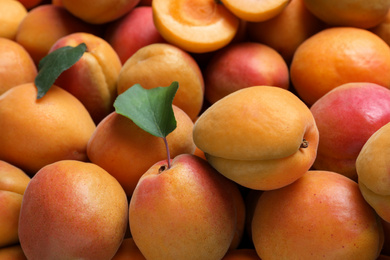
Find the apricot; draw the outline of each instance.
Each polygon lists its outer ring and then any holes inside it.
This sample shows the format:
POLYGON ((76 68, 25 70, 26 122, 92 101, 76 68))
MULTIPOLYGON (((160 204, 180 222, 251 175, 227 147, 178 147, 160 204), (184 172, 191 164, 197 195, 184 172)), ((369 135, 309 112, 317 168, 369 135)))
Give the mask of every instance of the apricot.
POLYGON ((295 90, 297 94, 308 106, 312 106, 317 100, 331 90, 340 85, 353 82, 370 82, 390 88, 390 75, 386 72, 390 70, 390 47, 377 35, 367 30, 354 27, 330 27, 322 30, 311 36, 299 45, 294 54, 290 67, 290 78, 295 90))
POLYGON ((21 2, 12 0, 0 0, 0 25, 1 23, 0 32, 0 37, 7 38, 13 40, 15 39, 16 33, 20 23, 24 19, 27 14, 27 9, 23 6, 21 2))
POLYGON ((341 26, 354 27, 366 29, 374 27, 383 21, 390 7, 390 1, 374 0, 369 1, 359 0, 304 0, 305 5, 308 9, 311 12, 330 26, 341 26))
POLYGON ((30 177, 23 171, 19 168, 7 162, 0 160, 0 174, 1 172, 0 181, 0 190, 13 192, 18 194, 23 195, 26 188, 30 180, 30 177))
POLYGON ((22 203, 23 195, 13 192, 4 190, 0 190, 0 248, 5 246, 9 246, 15 244, 19 242, 18 233, 18 224, 20 208, 22 203))
POLYGON ((361 149, 370 136, 382 126, 390 121, 390 90, 382 86, 373 83, 359 82, 342 84, 335 88, 316 101, 310 109, 315 119, 320 136, 317 154, 313 167, 318 170, 324 170, 335 171, 357 181, 356 160, 361 149))
POLYGON ((236 210, 231 193, 231 187, 231 182, 216 171, 204 160, 194 155, 186 154, 180 154, 173 159, 169 169, 166 160, 158 162, 151 167, 140 179, 131 198, 129 206, 129 220, 130 228, 134 241, 147 260, 172 259, 184 259, 193 260, 197 259, 220 260, 228 251, 236 229, 236 210))
POLYGON ((371 135, 364 144, 357 157, 356 162, 356 168, 359 186, 362 193, 367 202, 372 206, 381 218, 390 223, 390 195, 389 191, 390 183, 390 179, 388 175, 389 169, 389 160, 386 155, 390 148, 389 135, 390 137, 390 123, 386 123, 371 135))
POLYGON ((253 86, 236 91, 216 102, 200 115, 199 119, 195 122, 193 134, 195 145, 204 152, 208 162, 222 174, 228 178, 247 188, 265 190, 280 188, 293 182, 303 175, 312 165, 316 156, 319 135, 316 124, 309 108, 295 95, 289 91, 278 87, 268 86, 253 86))
POLYGON ((34 82, 34 80, 37 75, 37 68, 29 53, 18 43, 12 40, 0 37, 0 95, 12 87, 25 83, 34 82))
POLYGON ((81 43, 85 43, 88 49, 77 62, 59 76, 55 82, 56 85, 61 87, 79 99, 86 108, 94 121, 97 124, 106 116, 114 110, 113 104, 117 94, 117 81, 122 65, 120 60, 117 54, 110 44, 101 37, 88 33, 81 32, 70 34, 59 39, 53 44, 48 53, 50 53, 62 47, 69 46, 75 47, 81 43))
POLYGON ((280 87, 285 89, 289 89, 289 72, 287 64, 279 53, 275 50, 263 44, 251 42, 240 42, 242 43, 231 44, 219 51, 213 56, 204 70, 205 90, 205 97, 210 103, 214 103, 223 97, 240 89, 253 86, 264 85, 280 87))
POLYGON ((239 18, 232 14, 224 5, 212 0, 200 0, 196 1, 186 0, 153 0, 152 5, 154 22, 157 29, 167 42, 177 46, 186 51, 197 53, 203 53, 217 50, 229 44, 235 36, 238 30, 239 24, 239 18))
POLYGON ((87 32, 97 34, 98 30, 97 28, 90 24, 86 23, 70 14, 66 9, 60 6, 49 4, 43 4, 45 5, 40 5, 30 10, 19 26, 16 34, 15 41, 17 42, 25 48, 31 56, 35 63, 38 64, 41 59, 48 54, 49 51, 53 44, 60 38, 69 34, 77 32, 87 32))
MULTIPOLYGON (((113 111, 99 123, 88 142, 87 149, 87 153, 89 160, 103 168, 116 178, 122 186, 128 196, 132 194, 140 177, 154 164, 159 161, 167 158, 167 151, 163 140, 159 137, 153 136, 139 127, 131 120, 113 111)), ((177 123, 176 129, 167 136, 170 153, 173 157, 183 153, 193 153, 195 149, 192 137, 193 123, 186 113, 178 107, 172 106, 177 123)))
POLYGON ((119 183, 107 172, 100 167, 91 163, 72 160, 62 160, 41 168, 31 180, 25 192, 20 212, 19 227, 19 234, 20 244, 25 254, 28 259, 110 259, 114 256, 121 244, 126 230, 128 218, 128 203, 126 195, 119 183))
POLYGON ((117 53, 120 59, 123 64, 139 49, 147 45, 154 43, 160 43, 165 41, 156 28, 153 21, 152 9, 151 6, 138 6, 124 16, 108 25, 104 37, 110 44, 117 53))
POLYGON ((51 87, 44 97, 37 101, 37 89, 34 83, 26 83, 12 88, 0 96, 0 148, 0 160, 4 160, 21 169, 30 175, 34 175, 39 169, 46 165, 60 160, 69 159, 84 161, 88 160, 86 151, 88 142, 96 126, 88 112, 79 100, 68 92, 55 85, 51 87))
MULTIPOLYGON (((4 161, 0 161, 0 248, 14 245, 19 242, 18 231, 19 214, 24 192, 31 178, 20 169, 4 161)), ((0 251, 0 260, 1 258, 2 253, 0 251)), ((7 255, 4 251, 4 257, 7 255)))
POLYGON ((284 59, 289 66, 291 62, 295 51, 302 42, 324 28, 324 23, 310 12, 305 6, 302 0, 291 0, 289 4, 279 14, 272 18, 262 22, 247 22, 247 32, 249 40, 264 44, 276 50, 284 59))
POLYGON ((379 219, 375 212, 364 199, 356 182, 338 173, 326 171, 308 171, 299 179, 290 185, 271 191, 264 191, 258 200, 252 222, 252 233, 253 241, 256 251, 261 259, 293 260, 316 259, 343 259, 347 260, 362 259, 375 259, 379 256, 383 243, 383 230, 379 219))
POLYGON ((224 6, 235 15, 241 19, 247 21, 256 22, 265 21, 270 19, 274 17, 283 11, 290 2, 292 0, 284 0, 262 1, 251 1, 229 0, 221 0, 224 6))
POLYGON ((191 119, 195 120, 199 113, 202 107, 204 96, 204 80, 200 68, 192 56, 175 46, 167 43, 156 43, 142 47, 127 60, 123 65, 118 77, 117 90, 119 95, 135 84, 139 84, 144 88, 149 89, 159 87, 169 86, 174 81, 179 82, 179 87, 172 103, 186 112, 191 119))
POLYGON ((71 13, 75 16, 88 23, 95 24, 105 24, 113 21, 121 17, 130 11, 138 4, 140 0, 108 0, 96 2, 95 0, 62 0, 62 5, 71 13))

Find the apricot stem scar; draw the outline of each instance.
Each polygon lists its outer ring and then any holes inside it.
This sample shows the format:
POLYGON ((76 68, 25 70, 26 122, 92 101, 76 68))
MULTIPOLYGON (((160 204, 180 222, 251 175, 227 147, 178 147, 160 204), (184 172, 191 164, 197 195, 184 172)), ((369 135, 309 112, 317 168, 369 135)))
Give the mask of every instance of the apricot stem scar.
POLYGON ((158 169, 159 173, 161 173, 167 169, 167 166, 166 165, 162 165, 159 169, 159 171, 158 169))
POLYGON ((309 142, 305 139, 304 138, 301 144, 300 148, 307 148, 309 146, 309 142))

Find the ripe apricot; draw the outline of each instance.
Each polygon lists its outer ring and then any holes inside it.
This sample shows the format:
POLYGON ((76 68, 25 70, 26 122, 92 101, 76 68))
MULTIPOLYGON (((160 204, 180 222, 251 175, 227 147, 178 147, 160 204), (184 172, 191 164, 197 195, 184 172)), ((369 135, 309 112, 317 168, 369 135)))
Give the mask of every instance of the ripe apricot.
POLYGON ((2 94, 12 87, 22 84, 26 83, 33 82, 37 74, 37 68, 33 60, 30 55, 23 46, 16 42, 12 40, 0 37, 0 95, 2 94))
POLYGON ((117 94, 117 81, 122 65, 118 55, 109 43, 102 38, 93 34, 82 32, 67 35, 57 40, 52 46, 49 51, 50 53, 62 47, 69 46, 76 46, 82 43, 86 43, 87 51, 85 51, 78 61, 65 71, 56 79, 55 84, 66 90, 81 101, 88 111, 96 124, 97 124, 106 116, 114 110, 113 104, 117 94))
POLYGON ((304 41, 297 49, 294 55, 290 68, 290 75, 292 83, 299 97, 310 106, 317 100, 332 89, 342 84, 353 82, 368 82, 375 83, 390 88, 390 75, 386 72, 390 71, 390 47, 381 38, 370 31, 358 28, 348 27, 334 27, 325 29, 315 34, 304 41))
POLYGON ((360 191, 357 183, 346 177, 335 172, 323 171, 308 171, 299 179, 290 185, 271 191, 264 191, 258 199, 252 221, 252 235, 255 248, 261 259, 282 260, 343 259, 347 260, 364 259, 375 259, 379 256, 383 243, 383 230, 379 219, 375 212, 364 199, 360 191))
POLYGON ((25 254, 28 259, 89 259, 104 260, 112 258, 120 246, 124 236, 128 221, 128 203, 126 195, 118 182, 107 172, 100 167, 92 163, 73 160, 63 160, 45 166, 39 170, 31 180, 25 192, 20 212, 19 225, 19 234, 20 244, 25 254))
POLYGON ((289 79, 289 72, 287 64, 279 53, 271 47, 260 43, 248 42, 243 42, 232 44, 216 52, 209 62, 203 72, 205 83, 205 97, 210 103, 214 103, 224 97, 233 92, 243 88, 259 85, 265 85, 278 87, 288 89, 290 84, 289 79))
POLYGON ((390 183, 390 179, 388 174, 389 170, 389 160, 387 155, 390 150, 390 123, 387 123, 380 128, 374 133, 373 133, 365 143, 356 160, 356 169, 358 176, 358 181, 361 192, 366 200, 376 211, 383 220, 390 222, 390 195, 389 191, 390 183))
POLYGON ((27 10, 19 1, 9 0, 0 0, 0 25, 1 23, 0 32, 0 37, 6 38, 14 40, 16 35, 17 30, 21 22, 27 14, 27 10))
POLYGON ((312 114, 307 106, 295 95, 289 91, 278 87, 268 86, 254 86, 235 91, 212 105, 203 112, 195 123, 193 134, 195 145, 204 152, 208 162, 222 174, 241 185, 253 189, 265 190, 279 188, 293 182, 304 174, 312 165, 316 156, 318 141, 318 131, 312 114))
POLYGON ((229 0, 220 0, 226 7, 229 10, 235 15, 241 19, 247 21, 256 22, 265 21, 274 17, 280 13, 289 4, 291 0, 284 0, 262 1, 251 1, 229 0))
POLYGON ((341 85, 335 88, 316 101, 310 109, 315 119, 320 136, 316 159, 312 167, 318 170, 324 170, 335 171, 357 181, 356 160, 360 151, 370 136, 386 123, 390 121, 390 90, 377 84, 361 82, 354 82, 341 85))
POLYGON ((15 40, 27 50, 37 65, 41 59, 48 54, 49 51, 53 44, 60 38, 66 35, 77 32, 87 32, 95 34, 98 32, 98 28, 79 19, 70 14, 66 9, 60 6, 49 4, 44 4, 31 9, 20 24, 16 35, 15 40))
POLYGON ((20 168, 28 174, 33 175, 41 168, 50 163, 65 159, 71 159, 84 161, 88 160, 86 152, 88 141, 96 127, 89 113, 79 100, 68 92, 55 85, 53 85, 43 98, 37 100, 37 89, 34 83, 26 83, 12 88, 0 96, 0 148, 0 159, 8 162, 20 168))
POLYGON ((262 22, 247 22, 247 33, 250 40, 264 44, 278 51, 289 66, 295 51, 302 42, 314 34, 323 29, 323 22, 307 10, 302 0, 291 0, 289 4, 284 8, 280 14, 272 18, 262 22))
POLYGON ((171 44, 165 43, 154 43, 141 48, 128 59, 123 65, 118 77, 117 86, 118 95, 122 93, 135 84, 139 84, 144 88, 149 89, 157 87, 165 87, 170 85, 173 81, 177 81, 179 85, 178 90, 173 100, 173 104, 179 107, 186 112, 191 119, 195 120, 201 110, 204 97, 204 79, 200 68, 195 59, 186 52, 179 48, 171 44))
POLYGON ((362 0, 304 0, 306 7, 315 15, 320 19, 332 26, 347 26, 367 29, 375 26, 384 20, 387 13, 390 7, 390 2, 381 0, 372 0, 368 1, 362 0))
POLYGON ((239 25, 239 19, 234 15, 223 5, 213 0, 200 0, 196 1, 188 0, 153 0, 152 3, 154 22, 157 29, 166 41, 190 52, 199 53, 214 51, 227 45, 234 37, 237 32, 239 25))
POLYGON ((102 1, 88 0, 62 0, 62 5, 71 13, 75 16, 88 23, 95 24, 104 24, 115 20, 121 17, 130 11, 138 4, 140 0, 106 0, 102 1))
MULTIPOLYGON (((138 127, 133 121, 113 111, 99 123, 95 131, 88 142, 87 150, 87 154, 90 161, 98 165, 106 170, 119 181, 129 197, 132 193, 140 177, 155 163, 166 158, 167 154, 166 148, 162 139, 152 135, 138 127)), ((192 138, 193 123, 186 113, 174 105, 174 114, 177 122, 177 126, 175 130, 166 137, 169 145, 170 155, 173 157, 179 154, 186 153, 194 153, 195 147, 192 138)))

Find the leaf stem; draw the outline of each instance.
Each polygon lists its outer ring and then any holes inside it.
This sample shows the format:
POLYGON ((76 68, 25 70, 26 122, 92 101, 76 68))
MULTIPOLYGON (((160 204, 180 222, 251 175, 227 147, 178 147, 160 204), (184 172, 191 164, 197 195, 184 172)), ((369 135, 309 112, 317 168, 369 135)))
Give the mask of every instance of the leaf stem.
POLYGON ((172 168, 171 167, 170 158, 170 153, 168 144, 167 139, 168 138, 164 137, 163 138, 165 145, 167 153, 168 165, 168 169, 172 168))

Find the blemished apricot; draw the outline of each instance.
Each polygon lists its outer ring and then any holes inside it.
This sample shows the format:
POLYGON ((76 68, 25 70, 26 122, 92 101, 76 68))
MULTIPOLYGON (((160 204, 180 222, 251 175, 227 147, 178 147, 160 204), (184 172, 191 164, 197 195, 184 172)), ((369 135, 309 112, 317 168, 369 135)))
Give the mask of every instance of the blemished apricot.
POLYGON ((22 84, 26 83, 33 82, 37 74, 37 68, 33 60, 28 52, 18 43, 12 40, 5 38, 0 38, 0 95, 12 87, 22 84))
POLYGON ((113 104, 117 94, 117 81, 122 65, 118 55, 109 43, 102 38, 93 34, 82 32, 67 35, 57 40, 52 46, 49 51, 50 53, 62 47, 69 46, 75 47, 83 42, 87 45, 87 50, 78 61, 65 71, 56 79, 55 84, 66 90, 81 101, 88 111, 96 124, 97 124, 106 116, 114 110, 113 104))
POLYGON ((92 163, 73 160, 62 160, 45 166, 38 171, 31 180, 24 194, 20 214, 18 229, 20 244, 25 254, 28 259, 89 259, 104 260, 111 259, 119 248, 124 237, 128 221, 128 202, 125 192, 117 181, 110 174, 100 167, 92 163))
POLYGON ((247 21, 256 22, 265 21, 274 17, 280 13, 289 4, 291 0, 284 0, 262 1, 251 1, 229 0, 220 0, 228 10, 241 19, 247 21))
MULTIPOLYGON (((163 139, 159 137, 153 136, 139 127, 131 120, 113 111, 99 123, 95 131, 88 142, 87 153, 89 160, 103 168, 116 178, 122 186, 128 196, 132 194, 140 177, 155 163, 168 157, 163 139)), ((173 159, 177 154, 187 153, 194 153, 195 147, 192 138, 193 122, 184 111, 175 106, 173 108, 177 124, 176 129, 167 136, 170 154, 173 159)))
POLYGON ((154 22, 157 29, 166 41, 187 51, 197 53, 201 53, 214 51, 223 47, 230 43, 238 31, 239 23, 239 18, 234 15, 223 5, 213 0, 200 0, 196 1, 188 0, 153 0, 152 3, 154 22))
POLYGON ((19 1, 11 0, 0 0, 0 37, 6 38, 14 40, 16 35, 17 30, 21 22, 27 14, 27 10, 19 1))
POLYGON ((378 36, 368 30, 351 27, 331 27, 323 30, 313 35, 304 41, 296 50, 290 68, 290 75, 291 81, 298 95, 304 102, 310 106, 317 100, 332 89, 343 84, 353 82, 370 82, 390 88, 390 75, 386 72, 390 71, 390 47, 378 36))
POLYGON ((302 42, 311 36, 324 28, 323 22, 307 10, 302 0, 291 0, 289 4, 285 7, 281 13, 272 18, 262 22, 247 22, 247 30, 248 38, 252 41, 262 43, 274 49, 280 53, 288 65, 290 64, 295 51, 302 42))
POLYGON ((59 160, 70 159, 84 161, 88 160, 86 151, 88 142, 92 134, 96 127, 89 113, 79 100, 68 92, 57 86, 52 86, 45 96, 37 101, 37 89, 34 83, 26 83, 12 88, 0 96, 0 148, 0 160, 4 160, 21 169, 31 176, 44 166, 59 160))
POLYGON ((43 4, 45 5, 40 5, 30 10, 19 26, 16 35, 15 40, 27 50, 36 64, 38 64, 41 59, 48 54, 49 51, 53 44, 60 38, 66 35, 77 32, 87 32, 97 34, 99 30, 94 26, 83 21, 73 16, 63 7, 50 4, 43 4))
POLYGON ((304 174, 312 165, 316 156, 319 136, 317 127, 310 109, 295 95, 286 89, 270 86, 252 86, 231 93, 209 107, 200 115, 194 126, 193 134, 195 145, 204 152, 209 163, 226 177, 247 188, 265 190, 279 188, 292 183, 304 174))
POLYGON ((356 160, 356 169, 358 176, 358 181, 361 192, 366 200, 375 210, 382 219, 390 223, 390 195, 389 191, 390 183, 390 179, 388 174, 389 170, 389 160, 386 155, 390 150, 390 123, 387 123, 376 131, 375 133, 371 135, 361 150, 356 160))
POLYGON ((71 13, 75 16, 88 23, 95 24, 105 24, 113 21, 121 17, 136 7, 140 0, 105 0, 101 1, 89 0, 62 0, 62 5, 71 13))
POLYGON ((368 1, 362 0, 304 0, 305 5, 313 14, 331 26, 347 26, 367 29, 377 25, 383 21, 390 7, 390 2, 381 0, 372 0, 368 1))
POLYGON ((261 259, 282 260, 342 259, 346 260, 365 259, 376 259, 379 255, 383 245, 383 231, 380 220, 375 212, 363 197, 356 182, 338 173, 326 171, 309 171, 293 183, 282 188, 270 191, 264 191, 258 200, 252 221, 252 237, 256 251, 261 259))
POLYGON ((204 96, 204 81, 201 69, 193 57, 181 49, 171 44, 165 43, 154 43, 141 48, 128 59, 123 65, 118 77, 117 90, 119 95, 135 84, 139 84, 146 89, 169 86, 174 81, 178 81, 179 87, 172 103, 185 111, 192 120, 196 119, 200 112, 203 104, 204 96))

